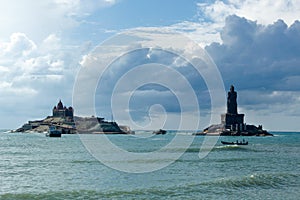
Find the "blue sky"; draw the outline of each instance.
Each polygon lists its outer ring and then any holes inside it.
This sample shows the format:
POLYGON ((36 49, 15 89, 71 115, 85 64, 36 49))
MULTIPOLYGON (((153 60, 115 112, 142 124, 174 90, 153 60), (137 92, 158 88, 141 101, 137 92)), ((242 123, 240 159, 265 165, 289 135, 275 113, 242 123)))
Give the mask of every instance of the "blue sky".
MULTIPOLYGON (((26 0, 20 1, 12 0, 1 2, 0 15, 0 119, 2 128, 16 128, 28 120, 39 119, 51 114, 52 107, 61 99, 67 105, 71 105, 75 80, 86 58, 96 47, 119 33, 130 30, 163 30, 175 31, 190 39, 207 51, 215 63, 221 75, 224 86, 227 90, 231 84, 235 85, 238 95, 239 113, 246 113, 246 123, 263 124, 268 130, 300 130, 299 120, 300 116, 300 21, 300 0, 285 1, 233 0, 220 1, 172 0, 161 1, 125 0, 48 0, 40 1, 26 0)), ((211 102, 207 88, 200 76, 196 76, 195 70, 176 56, 153 50, 149 48, 123 56, 111 66, 114 73, 109 75, 105 84, 112 85, 125 70, 130 70, 133 63, 146 64, 152 61, 172 66, 186 76, 196 93, 203 118, 200 128, 204 128, 208 123, 211 102), (150 59, 140 59, 145 56, 150 59)), ((154 84, 138 88, 131 99, 129 109, 134 120, 142 125, 149 123, 149 109, 157 119, 163 119, 167 112, 176 123, 182 111, 174 94, 163 87, 154 84)), ((110 119, 111 113, 109 106, 110 96, 103 90, 96 95, 97 114, 110 119)), ((213 118, 213 123, 219 123, 219 114, 225 111, 225 104, 213 118)), ((135 125, 121 118, 117 121, 124 124, 135 125)), ((168 120, 166 128, 177 127, 168 120)), ((190 120, 194 119, 194 115, 184 115, 190 120)), ((155 125, 147 128, 157 129, 155 125)))

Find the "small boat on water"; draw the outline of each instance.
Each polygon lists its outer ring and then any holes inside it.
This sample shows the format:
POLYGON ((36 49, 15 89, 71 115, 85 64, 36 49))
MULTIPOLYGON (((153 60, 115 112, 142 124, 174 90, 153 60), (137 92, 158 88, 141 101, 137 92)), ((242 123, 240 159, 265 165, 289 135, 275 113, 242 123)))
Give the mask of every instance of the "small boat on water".
POLYGON ((160 134, 164 135, 165 133, 166 135, 167 131, 162 129, 160 129, 158 130, 153 132, 153 134, 159 135, 160 134))
POLYGON ((50 126, 48 132, 46 134, 47 137, 61 137, 62 131, 58 130, 57 130, 55 126, 50 126))
POLYGON ((244 141, 244 140, 240 142, 239 141, 233 142, 231 142, 221 141, 222 144, 227 145, 248 145, 248 141, 244 141))

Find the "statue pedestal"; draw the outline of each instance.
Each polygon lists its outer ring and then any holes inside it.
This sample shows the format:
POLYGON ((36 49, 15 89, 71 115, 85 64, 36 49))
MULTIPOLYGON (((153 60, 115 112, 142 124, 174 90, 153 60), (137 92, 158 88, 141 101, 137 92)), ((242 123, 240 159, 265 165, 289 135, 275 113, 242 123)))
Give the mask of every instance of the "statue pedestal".
POLYGON ((221 115, 221 123, 224 124, 226 129, 229 129, 233 131, 243 130, 244 122, 244 114, 234 114, 226 113, 221 115))

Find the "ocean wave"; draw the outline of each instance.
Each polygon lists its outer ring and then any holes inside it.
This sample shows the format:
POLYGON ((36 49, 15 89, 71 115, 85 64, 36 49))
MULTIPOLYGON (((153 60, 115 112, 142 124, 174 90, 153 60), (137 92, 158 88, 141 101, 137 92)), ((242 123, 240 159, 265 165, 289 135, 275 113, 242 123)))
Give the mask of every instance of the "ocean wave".
POLYGON ((78 164, 90 164, 99 163, 99 161, 97 160, 72 160, 71 163, 78 164))
POLYGON ((151 140, 156 141, 166 141, 168 139, 164 138, 160 137, 161 138, 151 138, 151 140))
POLYGON ((178 152, 193 153, 198 153, 201 151, 254 151, 254 152, 258 151, 258 150, 251 148, 247 147, 243 147, 236 145, 230 145, 226 146, 215 146, 211 148, 204 148, 192 146, 187 148, 167 148, 163 151, 165 152, 174 153, 178 152))
POLYGON ((247 176, 239 177, 235 177, 223 178, 219 180, 207 183, 208 185, 212 185, 215 187, 226 187, 230 189, 236 189, 245 188, 243 189, 249 188, 253 188, 251 187, 258 188, 266 189, 273 188, 286 187, 295 186, 299 184, 300 183, 299 178, 300 178, 299 174, 279 173, 267 173, 263 174, 252 174, 247 176))
POLYGON ((15 194, 9 193, 0 195, 0 199, 15 200, 21 199, 24 200, 33 200, 37 199, 40 200, 56 199, 60 200, 67 199, 131 199, 156 199, 165 198, 180 199, 185 198, 192 199, 220 197, 224 197, 235 196, 238 200, 241 194, 247 193, 255 196, 254 191, 260 191, 266 189, 284 190, 287 188, 297 188, 299 185, 300 174, 282 173, 266 173, 264 174, 255 174, 239 177, 230 177, 205 181, 203 182, 180 185, 174 185, 161 187, 139 188, 128 190, 123 190, 113 189, 104 191, 90 190, 62 191, 50 191, 42 193, 19 193, 15 194))
POLYGON ((215 162, 219 163, 234 162, 249 161, 253 161, 253 158, 221 158, 221 159, 219 158, 217 159, 211 159, 209 160, 215 162))
POLYGON ((77 200, 81 200, 86 199, 90 200, 107 199, 155 199, 170 196, 175 196, 176 191, 170 189, 163 191, 159 188, 151 188, 149 189, 136 189, 128 191, 122 190, 106 191, 108 192, 91 190, 67 191, 52 191, 44 193, 30 193, 10 194, 6 194, 0 195, 0 199, 11 200, 54 200, 52 199, 59 200, 72 199, 77 200))
POLYGON ((233 145, 224 145, 220 146, 216 146, 211 150, 214 151, 237 151, 254 152, 264 152, 268 151, 271 152, 273 151, 267 150, 260 150, 256 148, 252 145, 245 146, 233 145))

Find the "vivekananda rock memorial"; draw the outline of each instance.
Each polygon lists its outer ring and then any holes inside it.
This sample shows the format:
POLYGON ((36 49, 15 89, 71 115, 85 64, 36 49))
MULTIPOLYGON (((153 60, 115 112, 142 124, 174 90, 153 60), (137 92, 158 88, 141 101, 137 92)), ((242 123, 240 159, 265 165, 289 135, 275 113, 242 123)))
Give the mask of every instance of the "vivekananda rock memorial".
POLYGON ((116 122, 112 121, 105 121, 104 118, 91 116, 92 117, 85 117, 75 116, 73 107, 68 107, 64 106, 60 99, 58 103, 52 110, 52 116, 48 116, 44 119, 40 120, 29 121, 19 128, 15 130, 12 130, 12 132, 38 132, 43 133, 48 131, 51 127, 55 127, 55 129, 59 131, 63 134, 88 133, 97 134, 134 134, 134 132, 130 130, 129 126, 119 126, 116 122))
POLYGON ((231 85, 230 90, 228 93, 227 100, 227 111, 225 114, 221 114, 221 124, 218 124, 212 125, 206 128, 201 132, 196 133, 195 135, 208 135, 235 136, 273 136, 273 135, 262 128, 262 125, 257 126, 248 124, 247 125, 244 121, 244 114, 240 114, 238 113, 237 104, 237 93, 234 89, 234 85, 231 85))

